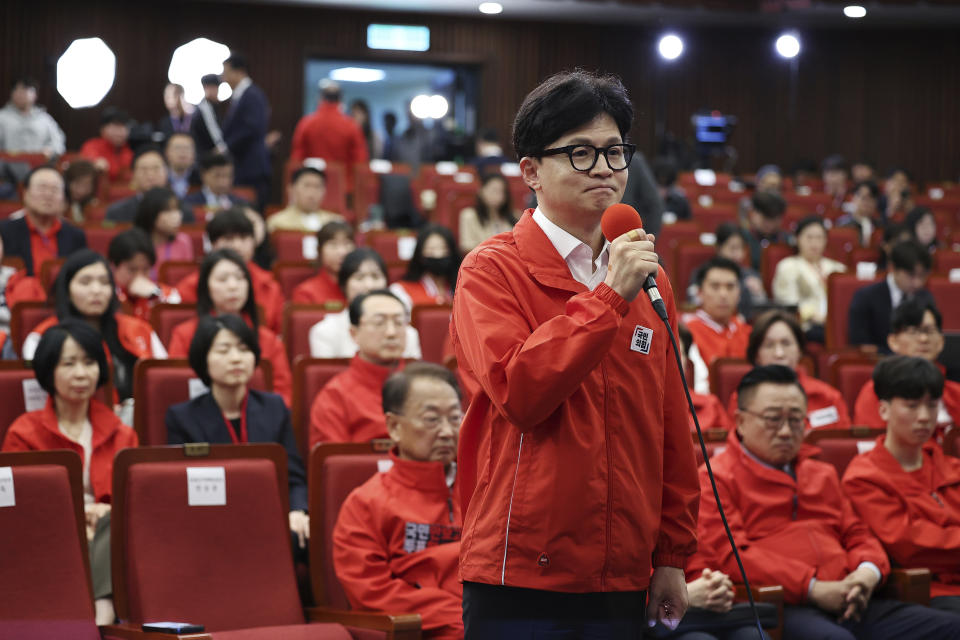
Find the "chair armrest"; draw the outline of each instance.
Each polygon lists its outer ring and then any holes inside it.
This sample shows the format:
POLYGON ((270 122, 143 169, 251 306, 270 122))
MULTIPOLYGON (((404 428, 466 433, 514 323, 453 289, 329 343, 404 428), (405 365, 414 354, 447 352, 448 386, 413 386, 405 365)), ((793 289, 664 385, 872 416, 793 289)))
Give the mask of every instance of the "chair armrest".
POLYGON ((338 623, 343 625, 383 631, 387 632, 387 640, 419 640, 421 636, 421 616, 417 614, 398 614, 373 611, 355 611, 319 606, 306 608, 305 613, 309 622, 325 622, 338 623))
POLYGON ((879 591, 881 596, 915 604, 928 605, 930 598, 930 589, 932 577, 929 569, 894 569, 888 581, 879 591))
MULTIPOLYGON (((772 640, 781 640, 783 632, 784 608, 784 591, 782 585, 771 585, 767 586, 751 587, 751 592, 755 602, 774 604, 777 609, 777 619, 778 623, 777 627, 765 630, 772 640)), ((735 584, 735 595, 734 600, 738 602, 748 601, 745 585, 741 584, 735 584)))
POLYGON ((122 623, 121 624, 101 625, 99 628, 101 636, 105 640, 211 640, 211 636, 206 633, 173 634, 154 632, 144 632, 140 624, 122 623))

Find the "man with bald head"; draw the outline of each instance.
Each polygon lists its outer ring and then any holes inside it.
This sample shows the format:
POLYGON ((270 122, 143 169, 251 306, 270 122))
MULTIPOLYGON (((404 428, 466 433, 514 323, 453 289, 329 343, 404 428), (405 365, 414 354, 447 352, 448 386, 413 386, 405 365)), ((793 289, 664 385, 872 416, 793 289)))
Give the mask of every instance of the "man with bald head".
POLYGON ((45 165, 32 170, 24 179, 24 209, 12 215, 10 219, 0 222, 0 231, 6 256, 19 256, 24 260, 28 276, 39 275, 40 267, 44 261, 68 256, 77 249, 84 248, 87 244, 84 231, 60 219, 66 205, 64 180, 56 169, 45 165))

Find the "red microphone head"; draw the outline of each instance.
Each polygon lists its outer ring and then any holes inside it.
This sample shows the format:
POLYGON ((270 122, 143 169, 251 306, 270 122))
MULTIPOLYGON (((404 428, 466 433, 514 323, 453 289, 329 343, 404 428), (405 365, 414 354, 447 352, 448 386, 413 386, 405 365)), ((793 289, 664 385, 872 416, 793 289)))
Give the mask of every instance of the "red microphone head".
POLYGON ((634 229, 642 228, 642 221, 640 216, 636 210, 630 205, 623 203, 617 203, 610 206, 603 212, 601 220, 601 227, 604 237, 611 242, 618 237, 634 229))

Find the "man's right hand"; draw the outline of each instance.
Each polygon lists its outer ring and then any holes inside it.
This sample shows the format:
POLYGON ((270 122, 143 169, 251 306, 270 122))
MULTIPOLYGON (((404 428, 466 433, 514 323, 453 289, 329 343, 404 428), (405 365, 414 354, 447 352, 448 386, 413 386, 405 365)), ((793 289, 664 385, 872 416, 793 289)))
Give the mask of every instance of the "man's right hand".
POLYGON ((658 259, 654 246, 655 235, 645 233, 641 228, 617 237, 611 244, 609 250, 608 271, 604 282, 627 301, 634 301, 648 275, 652 275, 656 278, 659 266, 658 259))
POLYGON ((847 593, 851 587, 845 581, 835 581, 817 580, 811 590, 809 598, 813 604, 826 612, 839 615, 845 607, 847 593))
POLYGON ((153 295, 157 288, 156 284, 148 278, 139 274, 129 283, 127 290, 133 296, 139 298, 149 298, 153 295))

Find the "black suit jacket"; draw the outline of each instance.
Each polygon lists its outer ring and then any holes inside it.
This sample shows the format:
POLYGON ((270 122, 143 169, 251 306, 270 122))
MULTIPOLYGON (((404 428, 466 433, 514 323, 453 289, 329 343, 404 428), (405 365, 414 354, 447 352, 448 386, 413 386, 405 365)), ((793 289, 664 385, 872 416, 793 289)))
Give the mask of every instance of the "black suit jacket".
MULTIPOLYGON (((283 445, 287 451, 290 500, 290 510, 308 510, 307 486, 304 468, 292 428, 289 410, 279 395, 250 389, 247 403, 247 419, 248 441, 252 443, 277 443, 283 445)), ((169 407, 165 417, 168 444, 174 445, 195 442, 205 442, 217 444, 231 444, 232 440, 224 416, 212 395, 208 392, 189 401, 169 407)))
MULTIPOLYGON (((117 222, 132 223, 136 216, 139 205, 143 197, 142 194, 137 194, 115 202, 108 207, 105 214, 105 219, 112 222, 117 222)), ((187 206, 186 202, 181 202, 181 209, 184 224, 194 224, 195 218, 192 207, 187 206)))
MULTIPOLYGON (((203 192, 200 190, 188 194, 182 201, 182 206, 191 210, 191 215, 194 207, 201 206, 206 206, 207 203, 203 192)), ((233 205, 240 205, 246 207, 252 207, 251 203, 231 193, 227 196, 233 205)))
MULTIPOLYGON (((17 256, 23 259, 26 265, 27 274, 31 276, 40 276, 34 270, 32 251, 29 230, 25 218, 0 221, 0 237, 2 237, 4 254, 10 256, 17 256)), ((61 227, 56 236, 59 257, 66 257, 75 251, 87 246, 86 236, 83 230, 65 221, 61 221, 61 227)))
POLYGON ((252 83, 242 94, 237 104, 230 104, 222 125, 222 132, 224 140, 234 158, 237 184, 247 184, 256 183, 271 175, 271 168, 269 154, 264 141, 267 131, 270 114, 269 104, 262 90, 252 83))
MULTIPOLYGON (((856 291, 851 301, 848 313, 848 340, 851 345, 868 344, 876 345, 882 353, 891 353, 887 343, 887 337, 890 331, 892 309, 890 289, 886 279, 879 282, 868 285, 856 291)), ((913 296, 923 302, 935 302, 932 295, 927 289, 921 289, 913 296)))

